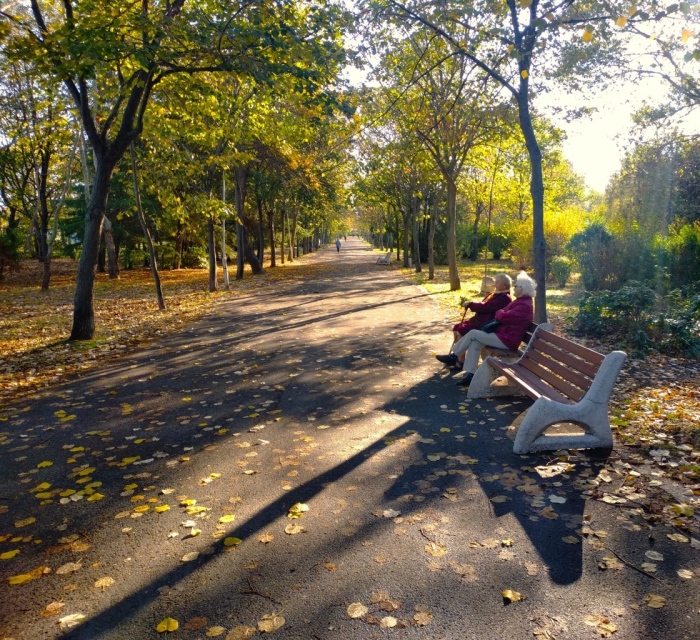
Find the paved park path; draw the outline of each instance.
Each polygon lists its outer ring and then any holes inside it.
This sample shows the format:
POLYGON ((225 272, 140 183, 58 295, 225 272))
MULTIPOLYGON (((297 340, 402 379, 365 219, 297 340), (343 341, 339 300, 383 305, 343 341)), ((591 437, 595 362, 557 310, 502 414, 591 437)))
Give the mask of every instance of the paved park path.
POLYGON ((470 401, 431 355, 445 350, 451 338, 445 314, 423 290, 407 282, 396 269, 375 265, 378 254, 357 238, 349 238, 338 254, 333 246, 303 258, 294 275, 284 279, 262 278, 250 292, 233 297, 202 321, 114 364, 14 406, 0 426, 0 553, 12 556, 0 561, 0 639, 138 640, 161 637, 155 627, 167 617, 178 621, 179 629, 167 635, 184 639, 265 637, 259 625, 281 639, 591 639, 609 634, 622 639, 698 639, 700 552, 679 530, 655 522, 635 501, 649 487, 610 458, 512 455, 512 423, 529 404, 527 400, 470 401), (505 604, 503 590, 520 593, 523 600, 505 604), (301 518, 288 518, 291 506, 302 503, 301 518))

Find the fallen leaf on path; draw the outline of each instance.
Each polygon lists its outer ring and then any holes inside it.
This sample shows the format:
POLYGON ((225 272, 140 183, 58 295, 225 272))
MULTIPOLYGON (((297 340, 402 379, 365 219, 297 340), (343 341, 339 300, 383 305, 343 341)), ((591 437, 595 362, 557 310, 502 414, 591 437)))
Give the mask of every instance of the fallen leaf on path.
POLYGON ((53 616, 58 614, 60 610, 66 603, 55 601, 47 605, 41 613, 41 617, 48 617, 53 616))
POLYGON ((692 517, 694 514, 694 508, 687 504, 673 504, 672 507, 673 511, 678 515, 686 517, 692 517))
POLYGON ((666 599, 662 596, 654 594, 647 594, 644 599, 644 600, 650 608, 663 608, 666 604, 666 599))
POLYGON ((357 602, 349 605, 347 609, 347 614, 349 617, 354 619, 359 618, 367 614, 368 610, 366 606, 361 603, 357 602))
POLYGON ((285 618, 276 614, 273 613, 269 614, 265 614, 258 622, 258 629, 260 632, 271 633, 281 628, 285 623, 285 618))
POLYGON ((95 582, 94 587, 99 588, 103 590, 108 587, 112 586, 115 582, 114 578, 110 577, 102 577, 95 582))
POLYGON ((199 556, 199 552, 195 551, 187 553, 181 559, 182 562, 187 562, 192 561, 198 558, 199 556))
POLYGON ((433 615, 426 605, 417 605, 413 608, 416 612, 413 617, 414 622, 419 626, 425 626, 429 624, 433 619, 433 615))
POLYGON ((687 543, 689 542, 689 538, 683 535, 684 534, 675 533, 673 534, 667 534, 667 537, 671 540, 681 543, 687 543))
POLYGON ((204 628, 208 622, 207 618, 203 617, 196 617, 186 621, 183 627, 188 630, 198 630, 204 628))
POLYGON ((380 628, 392 628, 396 626, 398 622, 397 619, 391 616, 386 616, 380 620, 379 624, 380 628))
POLYGON ((651 560, 658 561, 662 561, 664 560, 664 556, 660 553, 653 550, 650 550, 645 553, 645 556, 651 560))
POLYGON ((217 637, 222 635, 226 632, 226 628, 221 626, 213 626, 208 629, 205 634, 206 637, 217 637))
POLYGON ((447 550, 444 544, 437 542, 432 541, 424 546, 425 552, 434 557, 441 557, 445 555, 447 550))
POLYGON ((509 604, 514 602, 518 602, 522 600, 522 596, 519 592, 508 589, 501 591, 502 597, 504 601, 504 604, 509 604))
POLYGON ((36 522, 36 518, 34 517, 28 517, 28 518, 21 520, 15 521, 14 525, 15 525, 16 528, 22 528, 26 526, 28 526, 36 522))
POLYGON ((55 573, 59 575, 70 574, 68 573, 79 571, 82 567, 81 562, 70 562, 63 565, 57 569, 55 573))
POLYGON ((289 535, 295 535, 301 533, 306 531, 303 526, 296 524, 289 524, 285 527, 284 532, 289 535))
POLYGON ((234 537, 226 537, 223 542, 225 547, 232 547, 241 544, 242 540, 240 538, 234 537))
POLYGON ((165 617, 156 627, 156 631, 160 633, 171 632, 176 631, 179 627, 178 621, 170 617, 165 617))
POLYGON ((62 617, 58 621, 62 630, 69 629, 78 625, 81 621, 85 619, 85 615, 80 613, 76 613, 62 617))
POLYGON ((243 625, 233 628, 227 635, 225 640, 247 640, 253 636, 256 632, 256 628, 248 626, 243 625))
POLYGON ((295 519, 301 518, 304 513, 309 511, 308 505, 301 503, 297 503, 289 508, 288 518, 295 519))
POLYGON ((267 544, 271 542, 274 538, 274 535, 269 533, 264 533, 266 534, 261 534, 258 539, 260 543, 267 544))

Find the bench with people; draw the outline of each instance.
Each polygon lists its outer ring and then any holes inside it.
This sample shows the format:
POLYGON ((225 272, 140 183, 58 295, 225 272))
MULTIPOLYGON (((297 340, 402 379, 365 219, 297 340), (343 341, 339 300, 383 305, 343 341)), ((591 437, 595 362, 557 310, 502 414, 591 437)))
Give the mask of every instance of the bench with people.
MULTIPOLYGON (((538 326, 533 323, 533 301, 536 283, 523 272, 517 276, 514 291, 515 299, 493 313, 493 320, 479 319, 481 329, 471 329, 454 342, 450 354, 435 357, 447 366, 461 367, 465 374, 458 384, 461 388, 469 388, 469 399, 508 395, 527 395, 535 401, 518 429, 514 445, 514 453, 522 454, 530 452, 566 448, 611 448, 613 441, 608 415, 608 404, 613 387, 626 357, 625 352, 615 351, 606 356, 551 332, 552 325, 545 323, 538 326), (506 350, 507 354, 517 353, 521 356, 513 363, 487 355, 479 368, 479 358, 486 347, 506 350), (548 427, 561 423, 571 423, 583 428, 584 433, 546 434, 548 427), (495 383, 501 376, 506 378, 507 385, 495 383), (527 344, 523 352, 517 351, 522 341, 527 344)), ((504 274, 499 274, 497 291, 508 293, 510 279, 504 274)), ((474 302, 466 307, 473 308, 474 302)))
POLYGON ((535 292, 535 283, 525 272, 521 272, 516 278, 514 290, 515 300, 510 297, 511 278, 506 274, 498 274, 495 278, 495 290, 481 302, 469 302, 464 307, 475 312, 474 316, 465 323, 460 323, 454 327, 455 341, 449 354, 435 356, 439 361, 451 368, 459 368, 466 373, 458 382, 458 386, 465 388, 469 386, 477 369, 483 347, 492 347, 505 350, 517 350, 534 319, 533 300, 535 292))

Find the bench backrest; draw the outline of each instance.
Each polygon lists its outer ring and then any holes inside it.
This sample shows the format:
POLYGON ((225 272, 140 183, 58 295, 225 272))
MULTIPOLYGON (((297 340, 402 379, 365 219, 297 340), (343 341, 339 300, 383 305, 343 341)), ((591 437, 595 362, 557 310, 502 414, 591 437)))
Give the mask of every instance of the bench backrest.
POLYGON ((570 401, 578 402, 588 390, 604 358, 602 354, 541 328, 530 342, 524 354, 517 363, 527 369, 570 401))

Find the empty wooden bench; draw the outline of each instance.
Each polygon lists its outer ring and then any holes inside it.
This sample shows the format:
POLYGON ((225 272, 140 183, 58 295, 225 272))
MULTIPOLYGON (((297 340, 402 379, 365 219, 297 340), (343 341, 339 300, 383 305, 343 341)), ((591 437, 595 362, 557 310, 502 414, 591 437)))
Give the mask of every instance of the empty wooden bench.
POLYGON ((518 429, 514 444, 515 454, 566 448, 611 448, 613 441, 608 415, 609 398, 626 356, 625 352, 615 351, 605 356, 593 350, 539 327, 535 331, 522 356, 516 362, 506 362, 488 356, 477 371, 469 388, 468 398, 480 398, 501 395, 526 395, 535 400, 518 429), (556 423, 574 423, 584 428, 585 434, 545 435, 546 429, 556 423), (509 385, 493 384, 501 376, 506 376, 509 385))
POLYGON ((392 255, 392 251, 390 251, 384 256, 380 256, 377 260, 377 264, 384 265, 389 265, 391 262, 392 255))

